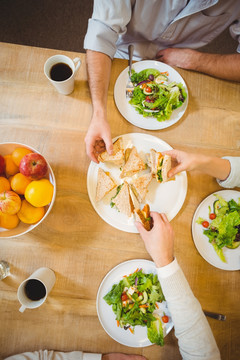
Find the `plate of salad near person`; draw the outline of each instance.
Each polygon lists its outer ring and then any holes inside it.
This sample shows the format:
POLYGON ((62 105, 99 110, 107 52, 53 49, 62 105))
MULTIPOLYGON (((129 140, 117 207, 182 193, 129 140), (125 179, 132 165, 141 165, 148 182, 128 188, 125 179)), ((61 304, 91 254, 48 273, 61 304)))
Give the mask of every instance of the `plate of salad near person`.
POLYGON ((210 195, 202 201, 196 210, 192 222, 192 231, 193 239, 197 249, 203 258, 212 265, 220 269, 227 270, 240 270, 240 192, 233 190, 222 190, 210 195))
POLYGON ((140 259, 135 259, 121 263, 108 272, 99 287, 96 302, 98 317, 100 322, 107 334, 120 344, 131 347, 144 347, 156 344, 162 346, 164 345, 164 337, 170 332, 173 327, 173 323, 157 276, 155 264, 151 261, 140 259))
POLYGON ((129 76, 129 69, 128 67, 121 72, 115 84, 114 91, 114 97, 117 108, 125 119, 137 127, 149 130, 161 130, 173 125, 181 119, 187 109, 188 101, 188 90, 185 82, 179 73, 170 66, 159 61, 147 60, 137 62, 132 65, 132 80, 134 87, 132 99, 126 98, 126 87, 129 76))

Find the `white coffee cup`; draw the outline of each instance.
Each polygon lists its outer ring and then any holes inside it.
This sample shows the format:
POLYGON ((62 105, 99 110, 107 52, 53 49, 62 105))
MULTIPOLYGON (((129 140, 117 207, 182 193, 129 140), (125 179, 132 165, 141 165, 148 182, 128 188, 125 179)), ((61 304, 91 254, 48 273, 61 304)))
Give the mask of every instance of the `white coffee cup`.
POLYGON ((74 81, 75 75, 81 64, 81 60, 77 57, 73 59, 73 60, 68 57, 64 55, 55 55, 51 57, 45 62, 44 68, 44 72, 49 81, 50 81, 60 94, 68 95, 72 93, 74 89, 74 81), (72 74, 67 79, 60 81, 56 81, 51 78, 51 71, 54 65, 59 64, 63 64, 61 63, 68 65, 72 71, 72 74))
MULTIPOLYGON (((23 312, 27 308, 31 309, 36 308, 42 305, 45 301, 49 293, 55 284, 56 278, 54 271, 45 267, 37 269, 34 273, 21 283, 18 289, 17 296, 19 301, 22 305, 18 311, 23 312), (37 288, 39 297, 41 297, 34 300, 28 297, 26 293, 33 295, 31 293, 35 289, 37 288)), ((36 297, 36 291, 34 291, 33 294, 36 297)), ((32 297, 34 296, 29 296, 32 297)))

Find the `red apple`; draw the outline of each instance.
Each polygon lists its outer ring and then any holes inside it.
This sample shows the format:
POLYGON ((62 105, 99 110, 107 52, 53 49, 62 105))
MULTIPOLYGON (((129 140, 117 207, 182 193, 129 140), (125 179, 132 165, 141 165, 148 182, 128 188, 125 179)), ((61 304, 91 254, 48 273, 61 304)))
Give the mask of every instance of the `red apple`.
POLYGON ((21 200, 17 193, 16 193, 13 191, 5 191, 1 193, 0 194, 0 211, 5 214, 13 215, 17 213, 20 209, 21 205, 21 200))
POLYGON ((32 180, 38 180, 44 177, 46 174, 48 170, 48 166, 46 161, 43 156, 37 153, 29 153, 24 156, 21 161, 19 167, 20 172, 25 176, 31 179, 32 180))
POLYGON ((0 174, 3 174, 5 171, 5 160, 3 156, 1 154, 0 157, 0 174))

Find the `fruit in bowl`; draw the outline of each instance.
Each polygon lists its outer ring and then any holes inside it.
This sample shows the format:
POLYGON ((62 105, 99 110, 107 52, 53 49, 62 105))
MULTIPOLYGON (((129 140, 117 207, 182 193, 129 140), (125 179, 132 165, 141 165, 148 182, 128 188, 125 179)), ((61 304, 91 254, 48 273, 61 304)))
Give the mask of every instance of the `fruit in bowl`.
POLYGON ((0 145, 0 171, 2 166, 3 171, 0 175, 0 237, 10 237, 22 235, 36 227, 49 213, 55 200, 56 190, 55 178, 51 167, 45 158, 35 150, 27 145, 14 143, 5 143, 0 145), (1 163, 1 157, 3 160, 1 163))
POLYGON ((0 194, 0 212, 4 213, 5 214, 13 215, 17 213, 20 209, 21 205, 21 200, 18 194, 13 191, 5 191, 1 193, 0 194))
POLYGON ((32 180, 37 180, 41 179, 46 175, 48 170, 48 166, 46 161, 43 156, 37 153, 31 153, 27 154, 22 158, 20 163, 19 168, 20 173, 29 178, 32 180))

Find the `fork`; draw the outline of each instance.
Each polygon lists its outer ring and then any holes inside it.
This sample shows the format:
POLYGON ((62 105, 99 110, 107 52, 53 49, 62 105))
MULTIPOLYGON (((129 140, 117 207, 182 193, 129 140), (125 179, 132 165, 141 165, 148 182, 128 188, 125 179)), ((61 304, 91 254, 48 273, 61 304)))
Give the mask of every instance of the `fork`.
POLYGON ((217 320, 224 321, 226 320, 226 316, 222 314, 211 312, 203 310, 204 314, 209 317, 213 318, 217 320))
POLYGON ((126 97, 131 99, 134 88, 133 84, 131 80, 132 64, 132 59, 134 47, 133 45, 129 45, 128 47, 129 61, 129 78, 126 87, 126 97))

